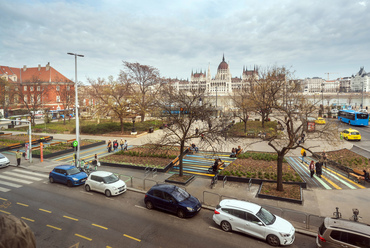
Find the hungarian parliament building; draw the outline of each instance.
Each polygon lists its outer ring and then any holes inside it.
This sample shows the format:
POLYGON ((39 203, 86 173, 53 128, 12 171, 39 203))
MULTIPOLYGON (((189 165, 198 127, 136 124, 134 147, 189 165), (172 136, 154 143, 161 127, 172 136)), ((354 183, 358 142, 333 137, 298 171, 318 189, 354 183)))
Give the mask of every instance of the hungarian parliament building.
POLYGON ((217 72, 214 78, 212 78, 211 73, 210 66, 208 66, 208 72, 192 72, 190 81, 186 80, 182 81, 178 81, 174 84, 178 90, 192 90, 197 89, 204 90, 209 95, 217 95, 222 96, 231 95, 232 91, 247 86, 247 85, 251 78, 258 78, 258 68, 254 67, 253 70, 248 70, 247 68, 243 68, 242 77, 235 77, 233 78, 230 72, 229 65, 225 61, 224 55, 222 60, 218 67, 217 72))

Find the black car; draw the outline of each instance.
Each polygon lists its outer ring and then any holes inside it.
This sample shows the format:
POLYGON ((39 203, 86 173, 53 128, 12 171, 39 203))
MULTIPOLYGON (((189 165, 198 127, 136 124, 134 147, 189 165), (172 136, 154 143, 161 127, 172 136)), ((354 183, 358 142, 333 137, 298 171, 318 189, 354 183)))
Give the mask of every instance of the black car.
POLYGON ((147 208, 150 209, 156 208, 175 213, 181 218, 195 216, 201 209, 201 204, 199 200, 191 195, 183 189, 178 187, 174 185, 166 184, 159 184, 152 187, 145 195, 144 201, 147 208))

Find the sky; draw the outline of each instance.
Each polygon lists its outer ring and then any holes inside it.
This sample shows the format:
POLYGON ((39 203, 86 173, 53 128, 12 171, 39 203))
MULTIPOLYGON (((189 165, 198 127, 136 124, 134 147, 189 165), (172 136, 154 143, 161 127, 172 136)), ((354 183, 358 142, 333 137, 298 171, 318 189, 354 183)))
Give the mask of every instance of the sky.
POLYGON ((251 69, 255 66, 266 68, 273 66, 285 66, 294 73, 295 78, 320 77, 331 80, 356 74, 362 66, 370 73, 370 0, 351 1, 347 0, 265 0, 261 1, 251 0, 154 0, 82 0, 78 1, 70 0, 59 1, 51 0, 0 0, 0 65, 20 68, 24 66, 31 67, 44 66, 49 62, 52 67, 70 79, 75 80, 75 59, 66 53, 84 54, 83 58, 78 57, 77 64, 78 80, 86 84, 89 79, 117 77, 123 66, 123 61, 136 62, 157 68, 161 76, 182 79, 190 79, 191 72, 208 71, 209 65, 213 78, 224 55, 233 77, 240 77, 244 67, 251 69))

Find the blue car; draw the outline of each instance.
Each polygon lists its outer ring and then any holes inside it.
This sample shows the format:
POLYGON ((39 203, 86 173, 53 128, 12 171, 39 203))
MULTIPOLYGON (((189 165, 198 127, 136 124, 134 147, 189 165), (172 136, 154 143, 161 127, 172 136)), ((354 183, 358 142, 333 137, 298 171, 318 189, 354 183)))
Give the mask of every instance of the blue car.
POLYGON ((152 187, 145 195, 144 201, 147 208, 150 209, 156 208, 174 213, 180 218, 189 217, 196 215, 201 209, 201 204, 199 200, 191 195, 183 189, 178 187, 174 185, 164 184, 159 184, 152 187))
POLYGON ((62 165, 55 167, 49 174, 49 181, 52 183, 56 182, 65 184, 70 187, 77 185, 80 185, 84 184, 87 178, 87 174, 85 172, 81 172, 79 169, 74 166, 68 165, 62 165))

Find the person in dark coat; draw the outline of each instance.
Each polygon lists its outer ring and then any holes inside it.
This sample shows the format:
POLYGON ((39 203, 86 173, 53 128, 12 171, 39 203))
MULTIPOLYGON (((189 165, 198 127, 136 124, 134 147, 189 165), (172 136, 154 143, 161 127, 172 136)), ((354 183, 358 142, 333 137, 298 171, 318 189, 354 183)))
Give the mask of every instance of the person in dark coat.
POLYGON ((316 169, 316 173, 319 178, 321 178, 322 172, 322 167, 323 163, 320 161, 318 161, 318 163, 317 161, 315 165, 316 169))
POLYGON ((315 172, 315 164, 313 160, 312 159, 309 166, 310 174, 311 178, 312 178, 315 172))

